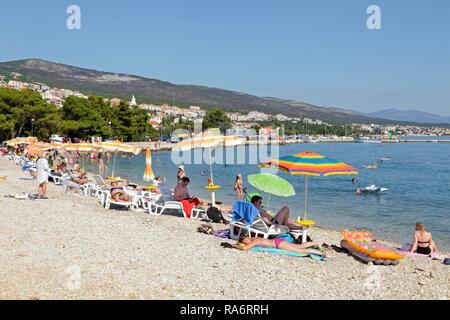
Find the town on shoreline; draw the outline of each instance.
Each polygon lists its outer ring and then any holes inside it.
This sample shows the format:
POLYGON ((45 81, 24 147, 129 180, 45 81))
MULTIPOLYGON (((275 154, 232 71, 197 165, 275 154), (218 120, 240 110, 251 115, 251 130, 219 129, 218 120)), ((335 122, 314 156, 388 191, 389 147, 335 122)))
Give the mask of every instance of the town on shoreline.
MULTIPOLYGON (((235 135, 247 138, 247 144, 263 144, 276 143, 280 144, 299 143, 330 142, 392 143, 403 142, 436 142, 449 142, 449 139, 439 137, 450 136, 450 128, 434 126, 402 125, 359 124, 355 123, 343 125, 331 124, 321 120, 308 118, 302 115, 291 117, 281 114, 273 115, 257 111, 246 112, 223 112, 215 114, 198 106, 192 106, 185 108, 167 104, 158 105, 142 103, 138 104, 134 95, 130 101, 126 101, 116 98, 109 99, 103 98, 103 101, 113 107, 117 107, 124 103, 131 107, 147 112, 147 123, 156 133, 151 138, 146 138, 144 145, 148 141, 152 141, 155 150, 169 150, 172 142, 178 142, 185 137, 170 133, 167 129, 175 129, 182 128, 192 132, 194 122, 202 122, 206 116, 214 119, 207 124, 216 125, 220 121, 214 118, 226 117, 226 125, 218 129, 228 135, 235 135), (419 136, 430 137, 430 139, 401 139, 405 136, 419 136)), ((41 83, 31 83, 20 80, 23 75, 13 72, 6 76, 0 76, 0 88, 20 90, 31 90, 38 93, 43 100, 59 109, 63 108, 66 100, 70 97, 74 97, 85 100, 90 97, 80 92, 67 89, 51 87, 41 83)), ((25 120, 36 123, 38 119, 32 118, 25 120)), ((51 131, 46 140, 50 140, 50 134, 59 134, 51 131)), ((109 120, 110 131, 114 124, 109 120)), ((145 139, 132 140, 136 142, 145 139)), ((28 132, 30 136, 34 132, 28 132)))

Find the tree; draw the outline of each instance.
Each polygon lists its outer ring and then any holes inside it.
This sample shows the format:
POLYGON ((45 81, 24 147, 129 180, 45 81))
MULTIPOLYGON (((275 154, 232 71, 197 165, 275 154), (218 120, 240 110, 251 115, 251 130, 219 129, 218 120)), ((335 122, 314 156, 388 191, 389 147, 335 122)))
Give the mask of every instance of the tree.
POLYGON ((225 131, 227 129, 231 128, 231 122, 230 120, 223 110, 218 108, 216 108, 209 111, 205 114, 205 115, 203 119, 203 128, 204 130, 214 128, 219 128, 221 131, 225 131))

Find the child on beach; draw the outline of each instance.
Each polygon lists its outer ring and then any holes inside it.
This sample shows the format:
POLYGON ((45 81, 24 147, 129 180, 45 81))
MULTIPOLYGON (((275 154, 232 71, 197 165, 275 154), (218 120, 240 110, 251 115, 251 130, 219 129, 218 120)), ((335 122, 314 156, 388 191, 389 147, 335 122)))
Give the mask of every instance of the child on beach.
POLYGON ((271 239, 257 238, 249 239, 248 235, 244 235, 240 238, 239 242, 234 245, 234 248, 244 251, 248 251, 254 247, 260 246, 260 247, 281 249, 282 250, 307 254, 312 254, 319 255, 325 257, 324 253, 318 250, 310 248, 321 246, 317 243, 310 242, 302 244, 297 244, 291 243, 283 239, 279 238, 271 239))

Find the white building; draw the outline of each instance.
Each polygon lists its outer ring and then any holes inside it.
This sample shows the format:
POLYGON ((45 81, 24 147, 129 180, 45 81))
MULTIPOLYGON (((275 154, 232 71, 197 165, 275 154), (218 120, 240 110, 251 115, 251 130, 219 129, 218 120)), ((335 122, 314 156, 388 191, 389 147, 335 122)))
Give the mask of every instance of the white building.
POLYGON ((135 96, 133 94, 132 99, 129 104, 131 105, 129 106, 137 106, 137 104, 135 96))

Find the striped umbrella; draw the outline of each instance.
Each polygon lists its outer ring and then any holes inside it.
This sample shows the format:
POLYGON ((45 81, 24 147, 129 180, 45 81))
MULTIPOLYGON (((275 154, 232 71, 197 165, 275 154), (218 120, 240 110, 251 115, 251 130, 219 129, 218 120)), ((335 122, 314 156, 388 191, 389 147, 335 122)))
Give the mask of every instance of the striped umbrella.
POLYGON ((150 147, 147 147, 146 152, 146 169, 143 177, 144 181, 146 181, 148 182, 154 179, 155 177, 155 176, 152 169, 152 160, 150 147))
POLYGON ((353 175, 358 174, 357 170, 353 167, 344 163, 310 151, 295 154, 282 157, 277 160, 273 160, 262 165, 262 167, 269 166, 275 166, 286 173, 297 175, 305 175, 305 205, 304 220, 307 221, 307 206, 308 184, 308 176, 315 176, 319 177, 323 176, 325 177, 333 175, 353 175))

